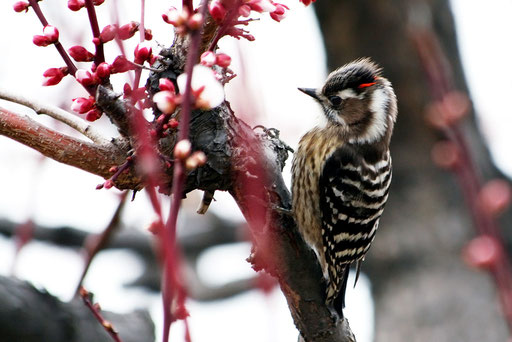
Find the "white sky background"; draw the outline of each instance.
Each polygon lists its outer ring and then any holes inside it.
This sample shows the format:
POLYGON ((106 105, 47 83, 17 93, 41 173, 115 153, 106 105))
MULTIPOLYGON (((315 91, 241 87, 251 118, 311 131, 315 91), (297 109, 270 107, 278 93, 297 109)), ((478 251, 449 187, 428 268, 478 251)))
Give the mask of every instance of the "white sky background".
MULTIPOLYGON (((251 43, 243 41, 237 46, 228 37, 221 40, 220 48, 236 58, 239 53, 244 56, 243 66, 235 60, 232 67, 239 75, 227 88, 227 96, 238 114, 252 124, 262 124, 280 129, 284 140, 295 147, 301 134, 313 126, 319 109, 311 99, 297 91, 297 87, 315 87, 322 84, 326 75, 325 58, 310 7, 306 9, 296 0, 282 1, 291 7, 288 18, 278 24, 265 15, 260 22, 250 23, 249 30, 257 39, 251 43)), ((95 191, 95 186, 103 179, 49 160, 40 161, 39 154, 4 137, 0 137, 0 216, 21 222, 31 218, 44 225, 66 224, 97 232, 105 227, 116 205, 117 190, 95 191)), ((508 17, 512 12, 510 0, 477 1, 473 0, 452 0, 455 10, 461 14, 457 21, 468 78, 477 110, 482 114, 483 129, 491 139, 491 146, 503 147, 510 146, 510 111, 502 110, 511 87, 509 70, 489 70, 497 67, 493 60, 512 60, 512 47, 508 42, 508 17)), ((231 299, 206 304, 190 302, 192 336, 194 341, 296 341, 297 335, 282 295, 276 290, 268 297, 256 290, 231 299)), ((41 34, 42 29, 33 12, 19 14, 12 11, 12 1, 0 1, 0 26, 3 30, 0 40, 4 48, 0 60, 0 87, 68 108, 73 97, 86 95, 69 77, 56 87, 41 87, 43 70, 63 65, 54 48, 36 48, 31 42, 33 34, 41 34)), ((140 290, 123 288, 122 284, 133 280, 143 270, 140 261, 126 251, 100 253, 93 264, 86 284, 104 308, 116 311, 130 311, 135 307, 150 307, 158 324, 161 313, 161 300, 140 290)), ((57 248, 38 243, 32 243, 23 250, 18 261, 17 274, 65 300, 70 298, 82 268, 80 256, 74 250, 57 248)), ((245 259, 249 253, 248 244, 238 244, 231 247, 213 250, 199 262, 207 280, 213 284, 252 273, 245 259), (212 264, 223 265, 220 273, 212 264)), ((349 285, 348 316, 359 342, 372 341, 373 312, 367 279, 363 277, 356 289, 360 294, 351 297, 349 285), (363 312, 349 312, 356 307, 362 308, 363 312)), ((61 29, 61 41, 68 48, 83 34, 90 35, 84 10, 77 13, 68 11, 61 17, 50 5, 65 9, 65 1, 45 0, 41 4, 50 21, 61 29)), ((155 40, 166 45, 170 40, 171 29, 159 16, 168 5, 182 1, 147 1, 147 26, 153 29, 155 40)), ((139 193, 135 202, 128 204, 123 218, 128 226, 141 229, 154 218, 144 194, 139 193)), ((9 274, 14 248, 10 241, 0 238, 0 273, 9 274)), ((237 209, 229 197, 218 194, 212 208, 216 213, 232 218, 237 209)), ((138 5, 133 8, 121 8, 122 23, 138 19, 138 5)), ((499 163, 512 169, 512 159, 495 148, 495 158, 499 163)), ((101 13, 108 5, 100 8, 100 26, 110 23, 109 13, 101 13)), ((174 340, 181 341, 182 332, 173 327, 174 340)), ((109 134, 108 121, 104 117, 99 125, 109 134)), ((118 53, 112 48, 106 55, 112 58, 118 53)), ((196 207, 198 198, 192 198, 190 205, 196 207)), ((120 4, 140 2, 119 0, 120 4)), ((43 119, 50 127, 54 124, 51 120, 43 119)), ((289 169, 284 178, 289 180, 289 169)))

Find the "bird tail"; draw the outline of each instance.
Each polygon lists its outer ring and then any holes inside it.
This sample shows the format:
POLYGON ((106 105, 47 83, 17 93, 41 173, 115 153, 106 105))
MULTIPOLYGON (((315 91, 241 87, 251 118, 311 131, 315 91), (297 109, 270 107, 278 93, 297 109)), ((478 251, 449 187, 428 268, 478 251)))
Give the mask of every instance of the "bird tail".
POLYGON ((345 306, 345 296, 348 278, 349 270, 349 264, 344 264, 338 267, 337 272, 330 272, 329 283, 327 290, 326 303, 336 311, 340 318, 343 318, 343 309, 345 306))

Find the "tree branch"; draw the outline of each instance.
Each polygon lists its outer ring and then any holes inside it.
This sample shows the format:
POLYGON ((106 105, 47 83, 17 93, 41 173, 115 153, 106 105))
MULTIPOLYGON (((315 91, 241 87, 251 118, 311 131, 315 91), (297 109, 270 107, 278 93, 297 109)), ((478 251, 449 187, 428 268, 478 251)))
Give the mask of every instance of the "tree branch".
POLYGON ((18 94, 14 94, 0 88, 0 99, 6 100, 15 103, 25 106, 32 109, 38 114, 45 114, 65 124, 86 136, 94 142, 100 145, 106 145, 110 142, 89 123, 70 113, 55 106, 45 104, 32 100, 30 100, 18 94))
MULTIPOLYGON (((104 342, 112 342, 111 338, 79 298, 67 303, 62 302, 48 293, 37 289, 28 283, 20 280, 0 276, 0 300, 2 304, 0 308, 0 335, 4 341, 13 341, 36 342, 41 341, 64 342, 87 342, 91 341, 104 342)), ((151 342, 155 341, 154 326, 149 314, 145 309, 126 314, 119 314, 108 312, 104 312, 105 317, 114 324, 119 331, 124 342, 151 342)))
MULTIPOLYGON (((118 165, 124 162, 128 152, 128 145, 121 140, 113 140, 111 144, 105 146, 86 142, 63 134, 50 129, 26 116, 19 115, 0 107, 0 134, 19 142, 38 151, 44 155, 55 160, 105 178, 109 178, 111 174, 108 170, 114 165, 118 165)), ((132 172, 120 175, 115 185, 121 189, 136 189, 140 187, 141 180, 136 175, 132 172)))

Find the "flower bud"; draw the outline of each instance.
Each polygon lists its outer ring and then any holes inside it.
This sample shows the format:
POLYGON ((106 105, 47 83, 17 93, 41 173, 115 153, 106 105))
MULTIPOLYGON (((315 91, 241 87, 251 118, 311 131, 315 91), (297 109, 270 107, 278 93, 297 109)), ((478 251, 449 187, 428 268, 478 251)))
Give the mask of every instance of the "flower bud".
POLYGON ((68 49, 68 52, 73 59, 78 62, 89 62, 93 60, 94 58, 94 54, 93 54, 83 47, 78 45, 72 47, 68 49))
POLYGON ((174 83, 170 80, 165 78, 161 78, 159 81, 159 87, 160 91, 169 91, 172 93, 176 93, 174 83))
POLYGON ((173 93, 169 91, 160 91, 153 96, 153 101, 161 112, 165 114, 170 114, 174 112, 176 108, 176 100, 175 102, 176 95, 173 93))
MULTIPOLYGON (((210 109, 219 106, 224 100, 224 89, 217 79, 213 70, 202 65, 196 65, 193 70, 191 86, 195 99, 195 107, 203 109, 210 109)), ((179 89, 184 93, 186 85, 188 75, 184 73, 178 76, 177 81, 179 89)))
POLYGON ((86 120, 91 122, 95 121, 101 117, 101 112, 97 109, 93 109, 86 113, 86 120))
POLYGON ((57 28, 53 26, 49 25, 46 25, 43 30, 43 35, 47 37, 51 43, 54 43, 58 41, 59 36, 59 32, 57 28))
POLYGON ((490 181, 483 186, 480 192, 479 196, 479 200, 482 207, 486 212, 494 216, 498 215, 504 211, 510 205, 512 198, 512 191, 510 185, 507 181, 500 179, 496 179, 490 181))
POLYGON ((125 40, 130 38, 134 36, 134 34, 138 31, 139 25, 140 24, 134 21, 130 22, 118 28, 118 35, 121 40, 125 40))
POLYGON ((276 21, 279 22, 285 18, 286 16, 286 10, 290 9, 285 5, 281 4, 275 4, 276 8, 276 10, 270 13, 271 18, 276 21))
POLYGON ((153 36, 152 34, 152 30, 150 29, 145 28, 144 35, 144 39, 150 41, 148 40, 152 40, 153 36))
POLYGON ((132 63, 127 60, 124 56, 120 55, 115 59, 111 66, 111 73, 113 74, 118 73, 122 73, 131 70, 135 69, 135 68, 132 63))
POLYGON ((317 0, 298 0, 301 2, 306 6, 308 6, 312 3, 316 1, 317 0))
POLYGON ((114 182, 110 179, 106 181, 105 181, 104 185, 105 189, 109 189, 113 187, 114 186, 114 182))
POLYGON ((200 58, 200 64, 210 67, 214 65, 216 61, 216 56, 214 52, 210 51, 207 51, 203 53, 200 58))
POLYGON ((239 9, 239 14, 244 17, 248 17, 250 16, 251 8, 250 6, 243 4, 239 9))
POLYGON ((101 32, 99 37, 101 42, 104 43, 105 43, 114 39, 117 33, 118 29, 119 28, 115 25, 106 25, 101 32))
POLYGON ((276 10, 276 6, 269 0, 252 0, 247 3, 247 4, 253 10, 260 13, 265 12, 272 12, 276 10))
POLYGON ((221 67, 225 68, 229 66, 231 63, 231 58, 229 55, 222 53, 218 53, 216 56, 216 64, 221 67))
POLYGON ((34 35, 33 40, 33 42, 36 46, 45 47, 51 44, 53 44, 52 43, 49 38, 43 35, 34 35))
POLYGON ((84 114, 93 109, 95 102, 94 98, 91 96, 88 98, 80 97, 73 99, 72 105, 71 106, 71 110, 80 114, 84 114))
POLYGON ((468 265, 478 268, 484 268, 486 269, 494 266, 498 262, 500 257, 502 253, 502 249, 500 244, 495 237, 487 235, 482 235, 475 238, 469 242, 463 251, 463 258, 468 265))
POLYGON ((192 30, 197 30, 201 28, 203 23, 203 15, 200 13, 196 13, 192 15, 188 21, 188 27, 192 30))
POLYGON ((209 7, 209 11, 213 19, 217 21, 218 22, 223 20, 227 12, 220 0, 214 0, 210 2, 209 7))
POLYGON ((451 169, 455 168, 458 164, 460 160, 460 152, 458 147, 453 142, 449 141, 442 141, 436 143, 433 147, 431 153, 431 157, 434 163, 438 166, 445 169, 451 169))
POLYGON ((82 69, 78 69, 75 74, 75 77, 77 81, 85 87, 86 87, 98 84, 99 82, 98 78, 90 72, 86 70, 82 69))
POLYGON ((171 118, 168 123, 168 127, 172 128, 173 129, 177 128, 179 126, 179 122, 174 118, 171 118))
POLYGON ((50 86, 58 84, 62 79, 62 78, 68 74, 68 69, 67 67, 63 67, 61 68, 51 68, 45 71, 43 74, 44 77, 43 86, 50 86))
POLYGON ((204 165, 206 163, 207 159, 206 155, 201 151, 196 151, 188 158, 187 159, 185 163, 185 166, 187 170, 193 170, 199 167, 204 165))
POLYGON ((83 0, 68 0, 68 8, 73 11, 77 11, 84 7, 85 5, 85 1, 83 0))
POLYGON ((14 11, 19 13, 23 11, 27 12, 30 6, 28 2, 22 1, 17 1, 13 6, 14 11))
POLYGON ((134 54, 135 58, 134 62, 138 64, 142 64, 146 61, 149 61, 152 55, 152 49, 148 42, 142 42, 137 45, 134 51, 134 54))
POLYGON ((187 158, 190 155, 191 151, 191 144, 189 140, 185 139, 177 142, 174 149, 174 156, 176 159, 183 160, 187 158))
POLYGON ((111 73, 111 65, 105 62, 103 62, 97 67, 95 72, 98 77, 102 79, 105 79, 109 77, 111 73))

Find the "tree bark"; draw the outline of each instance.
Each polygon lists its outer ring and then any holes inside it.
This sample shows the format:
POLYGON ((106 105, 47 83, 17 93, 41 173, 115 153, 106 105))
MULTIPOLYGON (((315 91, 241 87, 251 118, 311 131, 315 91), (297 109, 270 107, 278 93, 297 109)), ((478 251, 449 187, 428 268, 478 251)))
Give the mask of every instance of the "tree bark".
MULTIPOLYGON (((433 165, 430 159, 430 149, 440 137, 425 124, 423 111, 431 98, 420 63, 409 36, 411 21, 430 21, 452 66, 457 89, 467 91, 458 52, 453 20, 448 0, 383 1, 361 0, 354 1, 320 0, 315 5, 327 49, 329 65, 332 69, 353 59, 365 56, 371 57, 383 67, 384 74, 393 84, 398 97, 399 114, 391 146, 394 172, 390 195, 375 241, 363 265, 363 271, 368 272, 372 282, 376 306, 376 341, 498 341, 507 339, 507 329, 495 298, 495 290, 487 274, 472 270, 463 264, 460 257, 461 249, 474 234, 464 201, 451 175, 433 165)), ((485 145, 475 126, 475 121, 472 117, 463 124, 464 132, 470 143, 479 168, 489 177, 501 174, 491 165, 485 145)), ((510 226, 510 216, 505 216, 510 226)))

